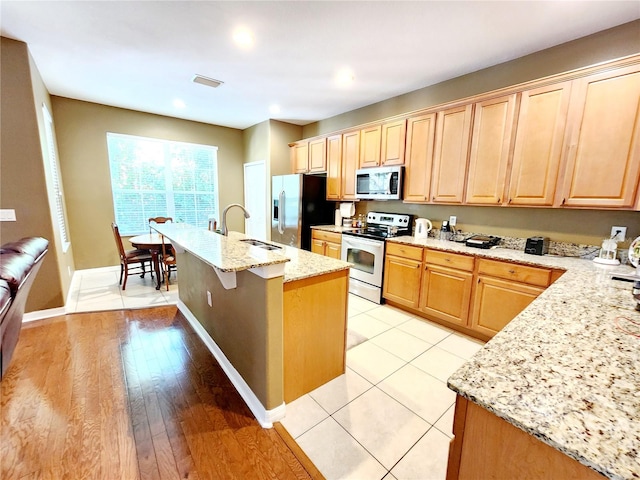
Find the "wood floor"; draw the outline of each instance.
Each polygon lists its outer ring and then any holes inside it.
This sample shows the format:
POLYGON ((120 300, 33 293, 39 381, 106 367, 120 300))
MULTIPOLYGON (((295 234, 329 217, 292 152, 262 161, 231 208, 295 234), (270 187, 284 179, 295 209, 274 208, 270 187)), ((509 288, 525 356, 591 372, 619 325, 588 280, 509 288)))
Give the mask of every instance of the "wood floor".
POLYGON ((310 474, 289 447, 277 429, 262 429, 214 359, 175 306, 151 309, 98 312, 71 315, 25 324, 11 365, 0 385, 0 476, 2 480, 27 478, 62 479, 307 479, 310 474))

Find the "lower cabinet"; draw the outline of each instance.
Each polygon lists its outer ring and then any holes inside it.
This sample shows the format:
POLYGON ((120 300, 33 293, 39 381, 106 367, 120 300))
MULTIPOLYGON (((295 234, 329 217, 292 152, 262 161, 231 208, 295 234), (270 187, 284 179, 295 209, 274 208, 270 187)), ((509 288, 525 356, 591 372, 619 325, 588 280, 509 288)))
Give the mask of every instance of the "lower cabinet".
POLYGON ((421 281, 423 248, 391 243, 387 243, 387 252, 385 258, 383 289, 383 294, 384 298, 405 306, 417 309, 419 306, 419 301, 420 289, 416 287, 419 286, 421 281))
POLYGON ((386 300, 401 307, 405 307, 423 316, 484 339, 491 338, 533 301, 542 292, 563 273, 558 270, 474 257, 474 256, 388 242, 385 262, 383 296, 386 300))
POLYGON ((312 231, 311 252, 337 259, 341 259, 341 233, 331 232, 314 229, 312 231))
POLYGON ((433 317, 462 326, 468 326, 469 307, 472 293, 474 257, 426 249, 424 256, 424 268, 420 290, 420 310, 429 316, 433 317))

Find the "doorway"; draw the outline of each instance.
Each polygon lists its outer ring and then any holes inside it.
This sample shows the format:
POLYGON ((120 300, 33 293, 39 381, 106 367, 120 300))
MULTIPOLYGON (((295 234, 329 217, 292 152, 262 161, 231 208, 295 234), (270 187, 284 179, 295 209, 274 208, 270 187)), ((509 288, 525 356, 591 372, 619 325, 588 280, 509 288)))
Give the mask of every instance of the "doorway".
POLYGON ((266 187, 267 183, 266 174, 266 163, 263 161, 244 163, 244 203, 245 207, 250 213, 251 217, 245 220, 245 234, 250 237, 261 240, 267 240, 267 210, 268 204, 266 187))

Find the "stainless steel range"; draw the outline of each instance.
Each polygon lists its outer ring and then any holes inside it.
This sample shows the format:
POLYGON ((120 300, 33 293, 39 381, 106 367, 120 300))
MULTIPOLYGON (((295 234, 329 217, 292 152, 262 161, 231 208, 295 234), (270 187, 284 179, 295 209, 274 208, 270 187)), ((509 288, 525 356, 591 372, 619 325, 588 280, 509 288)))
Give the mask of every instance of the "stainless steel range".
POLYGON ((368 212, 367 217, 367 223, 366 227, 343 232, 341 256, 342 260, 353 264, 350 270, 349 292, 377 303, 382 303, 382 290, 385 244, 385 239, 403 235, 410 235, 413 217, 412 215, 375 212, 368 212))

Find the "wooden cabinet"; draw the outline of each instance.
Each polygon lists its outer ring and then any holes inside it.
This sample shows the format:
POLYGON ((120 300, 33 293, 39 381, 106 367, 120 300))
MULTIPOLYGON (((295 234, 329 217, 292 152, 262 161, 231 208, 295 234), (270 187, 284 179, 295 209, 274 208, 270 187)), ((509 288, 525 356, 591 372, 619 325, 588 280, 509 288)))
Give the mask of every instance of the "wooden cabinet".
POLYGON ((327 151, 326 155, 327 167, 327 177, 326 196, 327 200, 340 200, 342 193, 342 134, 338 134, 327 137, 327 151))
POLYGON ((298 142, 290 145, 291 153, 292 169, 294 173, 317 173, 326 171, 326 138, 314 139, 316 140, 298 142))
POLYGON ((543 479, 605 480, 603 476, 560 451, 544 443, 532 435, 518 428, 478 405, 457 395, 455 410, 453 430, 454 437, 450 445, 446 480, 479 479, 508 479, 531 480, 543 479))
POLYGON ((416 202, 420 203, 429 201, 431 175, 433 156, 435 129, 436 113, 408 118, 407 123, 405 161, 404 194, 404 202, 416 202))
POLYGON ((342 176, 341 187, 343 200, 356 200, 356 192, 355 187, 356 183, 356 171, 359 165, 360 151, 360 131, 355 131, 342 134, 342 176))
POLYGON ((471 204, 500 205, 505 197, 505 192, 507 169, 513 135, 516 104, 516 93, 508 96, 493 99, 481 102, 475 104, 473 126, 465 202, 471 204))
POLYGON ((421 281, 423 248, 393 243, 387 243, 386 250, 384 273, 383 290, 383 297, 394 302, 416 309, 419 307, 419 297, 420 291, 419 286, 421 281))
POLYGON ((543 268, 515 264, 485 259, 480 259, 478 263, 477 276, 474 295, 471 322, 472 329, 490 336, 494 335, 530 304, 555 278, 552 274, 552 270, 543 268))
POLYGON ((380 165, 381 151, 381 143, 382 125, 377 125, 360 130, 360 139, 361 143, 360 148, 360 157, 359 168, 375 167, 380 165))
POLYGON ((420 301, 420 310, 430 316, 452 323, 463 326, 467 325, 472 289, 474 258, 469 256, 427 249, 424 254, 424 267, 421 284, 420 301))
POLYGON ((305 173, 308 171, 309 151, 309 142, 303 141, 290 145, 291 156, 292 166, 293 173, 305 173))
POLYGON ((406 125, 406 119, 396 121, 388 122, 382 125, 381 138, 381 165, 389 166, 392 165, 403 165, 405 162, 405 147, 406 125))
POLYGON ((571 81, 524 91, 521 97, 516 133, 512 167, 509 185, 509 196, 508 203, 512 205, 553 206, 563 148, 571 88, 571 81))
POLYGON ((337 259, 341 259, 341 234, 339 233, 320 230, 316 229, 312 229, 311 252, 337 259))
POLYGON ((462 203, 464 198, 464 189, 466 181, 467 168, 473 109, 472 104, 437 112, 431 191, 431 200, 436 203, 462 203))
POLYGON ((309 142, 309 164, 308 171, 311 173, 326 172, 326 138, 321 138, 309 142))
POLYGON ((570 111, 570 126, 568 153, 560 205, 572 207, 593 207, 626 208, 633 207, 640 176, 640 65, 633 66, 593 75, 574 81, 570 111))

